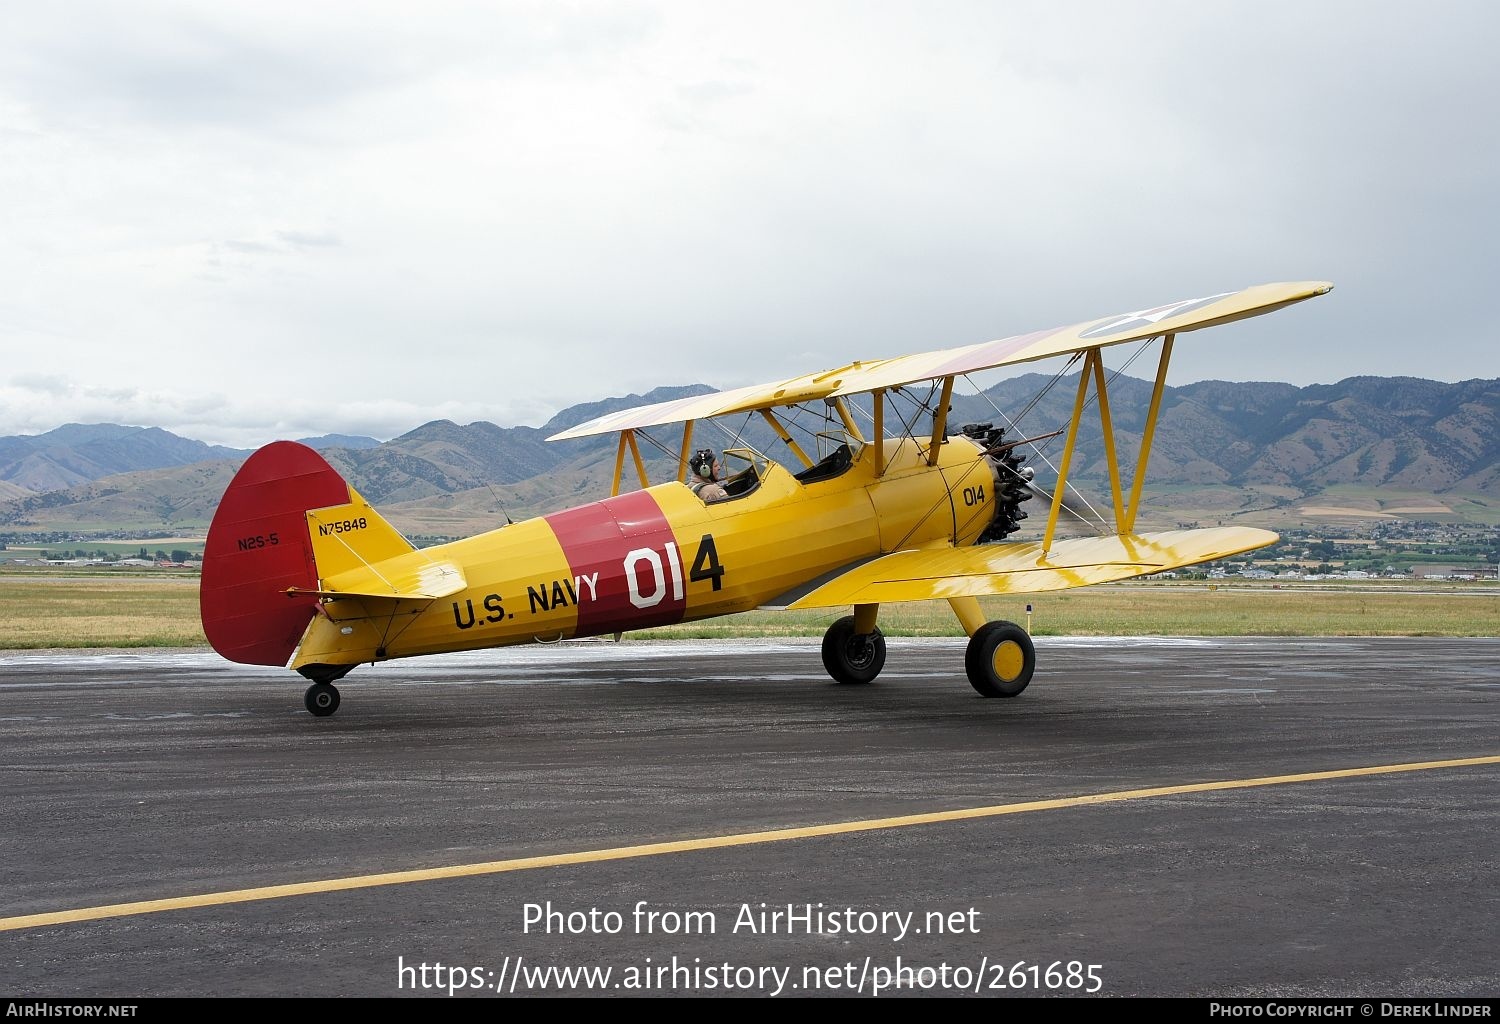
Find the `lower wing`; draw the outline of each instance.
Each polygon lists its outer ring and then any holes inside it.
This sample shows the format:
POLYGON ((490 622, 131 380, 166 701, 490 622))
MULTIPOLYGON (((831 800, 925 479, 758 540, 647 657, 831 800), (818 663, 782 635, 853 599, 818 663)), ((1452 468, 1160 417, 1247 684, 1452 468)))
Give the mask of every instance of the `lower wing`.
POLYGON ((1081 587, 1165 571, 1222 558, 1266 546, 1280 539, 1274 532, 1246 527, 1223 527, 1063 540, 1044 553, 1039 542, 1003 543, 969 547, 901 551, 855 566, 785 606, 793 609, 1044 592, 1081 587))

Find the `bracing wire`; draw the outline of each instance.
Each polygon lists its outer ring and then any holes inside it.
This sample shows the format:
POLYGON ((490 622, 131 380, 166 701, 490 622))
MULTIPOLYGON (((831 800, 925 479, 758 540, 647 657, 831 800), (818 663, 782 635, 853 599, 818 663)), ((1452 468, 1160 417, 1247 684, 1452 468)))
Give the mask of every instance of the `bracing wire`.
MULTIPOLYGON (((1076 351, 1069 360, 1033 397, 1014 420, 996 405, 987 393, 979 389, 970 376, 966 374, 965 379, 979 396, 983 397, 1012 430, 1018 429, 1018 425, 1083 356, 1076 351)), ((1110 387, 1149 347, 1159 336, 1145 339, 1120 367, 1111 372, 1106 381, 1106 388, 1110 387)), ((1088 509, 1098 520, 1100 526, 1108 530, 1108 520, 1071 481, 1065 485, 1088 509)), ((1055 474, 1057 469, 1047 452, 1055 438, 1049 438, 1042 444, 1032 446, 1033 450, 1055 474)), ((1084 410, 1092 408, 1098 398, 1097 391, 1091 391, 1085 401, 1084 410)), ((1064 502, 1062 508, 1083 522, 1088 523, 1088 519, 1064 502)), ((1030 488, 1050 499, 1054 497, 1033 481, 1030 488)))

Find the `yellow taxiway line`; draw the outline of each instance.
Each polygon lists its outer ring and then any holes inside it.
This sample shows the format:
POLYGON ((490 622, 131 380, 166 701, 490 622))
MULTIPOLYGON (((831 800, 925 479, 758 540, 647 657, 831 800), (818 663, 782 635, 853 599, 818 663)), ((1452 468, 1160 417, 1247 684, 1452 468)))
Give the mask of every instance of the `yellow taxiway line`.
POLYGON ((1500 755, 1388 765, 1121 791, 799 827, 567 853, 268 886, 0 918, 0 931, 6 931, 332 892, 636 858, 934 824, 1165 797, 1441 769, 1500 764, 1500 755))

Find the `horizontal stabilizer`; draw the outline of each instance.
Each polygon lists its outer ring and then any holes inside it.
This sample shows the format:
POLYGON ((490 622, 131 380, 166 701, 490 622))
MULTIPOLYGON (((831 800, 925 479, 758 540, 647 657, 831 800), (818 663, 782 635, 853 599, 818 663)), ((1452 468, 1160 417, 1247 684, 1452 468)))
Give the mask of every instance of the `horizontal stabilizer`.
POLYGON ((328 598, 355 596, 401 599, 430 600, 455 594, 467 585, 461 569, 449 562, 436 562, 413 546, 363 499, 351 489, 350 502, 306 511, 308 533, 316 558, 320 579, 318 596, 328 598))
POLYGON ((359 597, 401 600, 433 600, 457 593, 466 588, 467 582, 463 572, 451 562, 415 561, 409 557, 378 564, 355 568, 323 581, 321 589, 314 591, 288 591, 289 593, 312 594, 322 598, 359 597))
POLYGON ((1057 591, 1131 578, 1218 559, 1269 545, 1279 539, 1274 532, 1246 527, 1221 527, 1063 540, 1044 553, 1040 541, 897 552, 856 567, 790 604, 792 609, 1057 591))

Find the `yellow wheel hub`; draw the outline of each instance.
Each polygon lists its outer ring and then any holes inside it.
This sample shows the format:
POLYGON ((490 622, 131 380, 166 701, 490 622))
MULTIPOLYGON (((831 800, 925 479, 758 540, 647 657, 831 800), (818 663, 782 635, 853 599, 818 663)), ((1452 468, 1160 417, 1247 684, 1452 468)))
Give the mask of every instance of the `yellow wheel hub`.
POLYGON ((1003 681, 1009 682, 1019 677, 1024 668, 1025 656, 1020 644, 1008 639, 997 646, 992 656, 992 667, 996 676, 1003 681))

